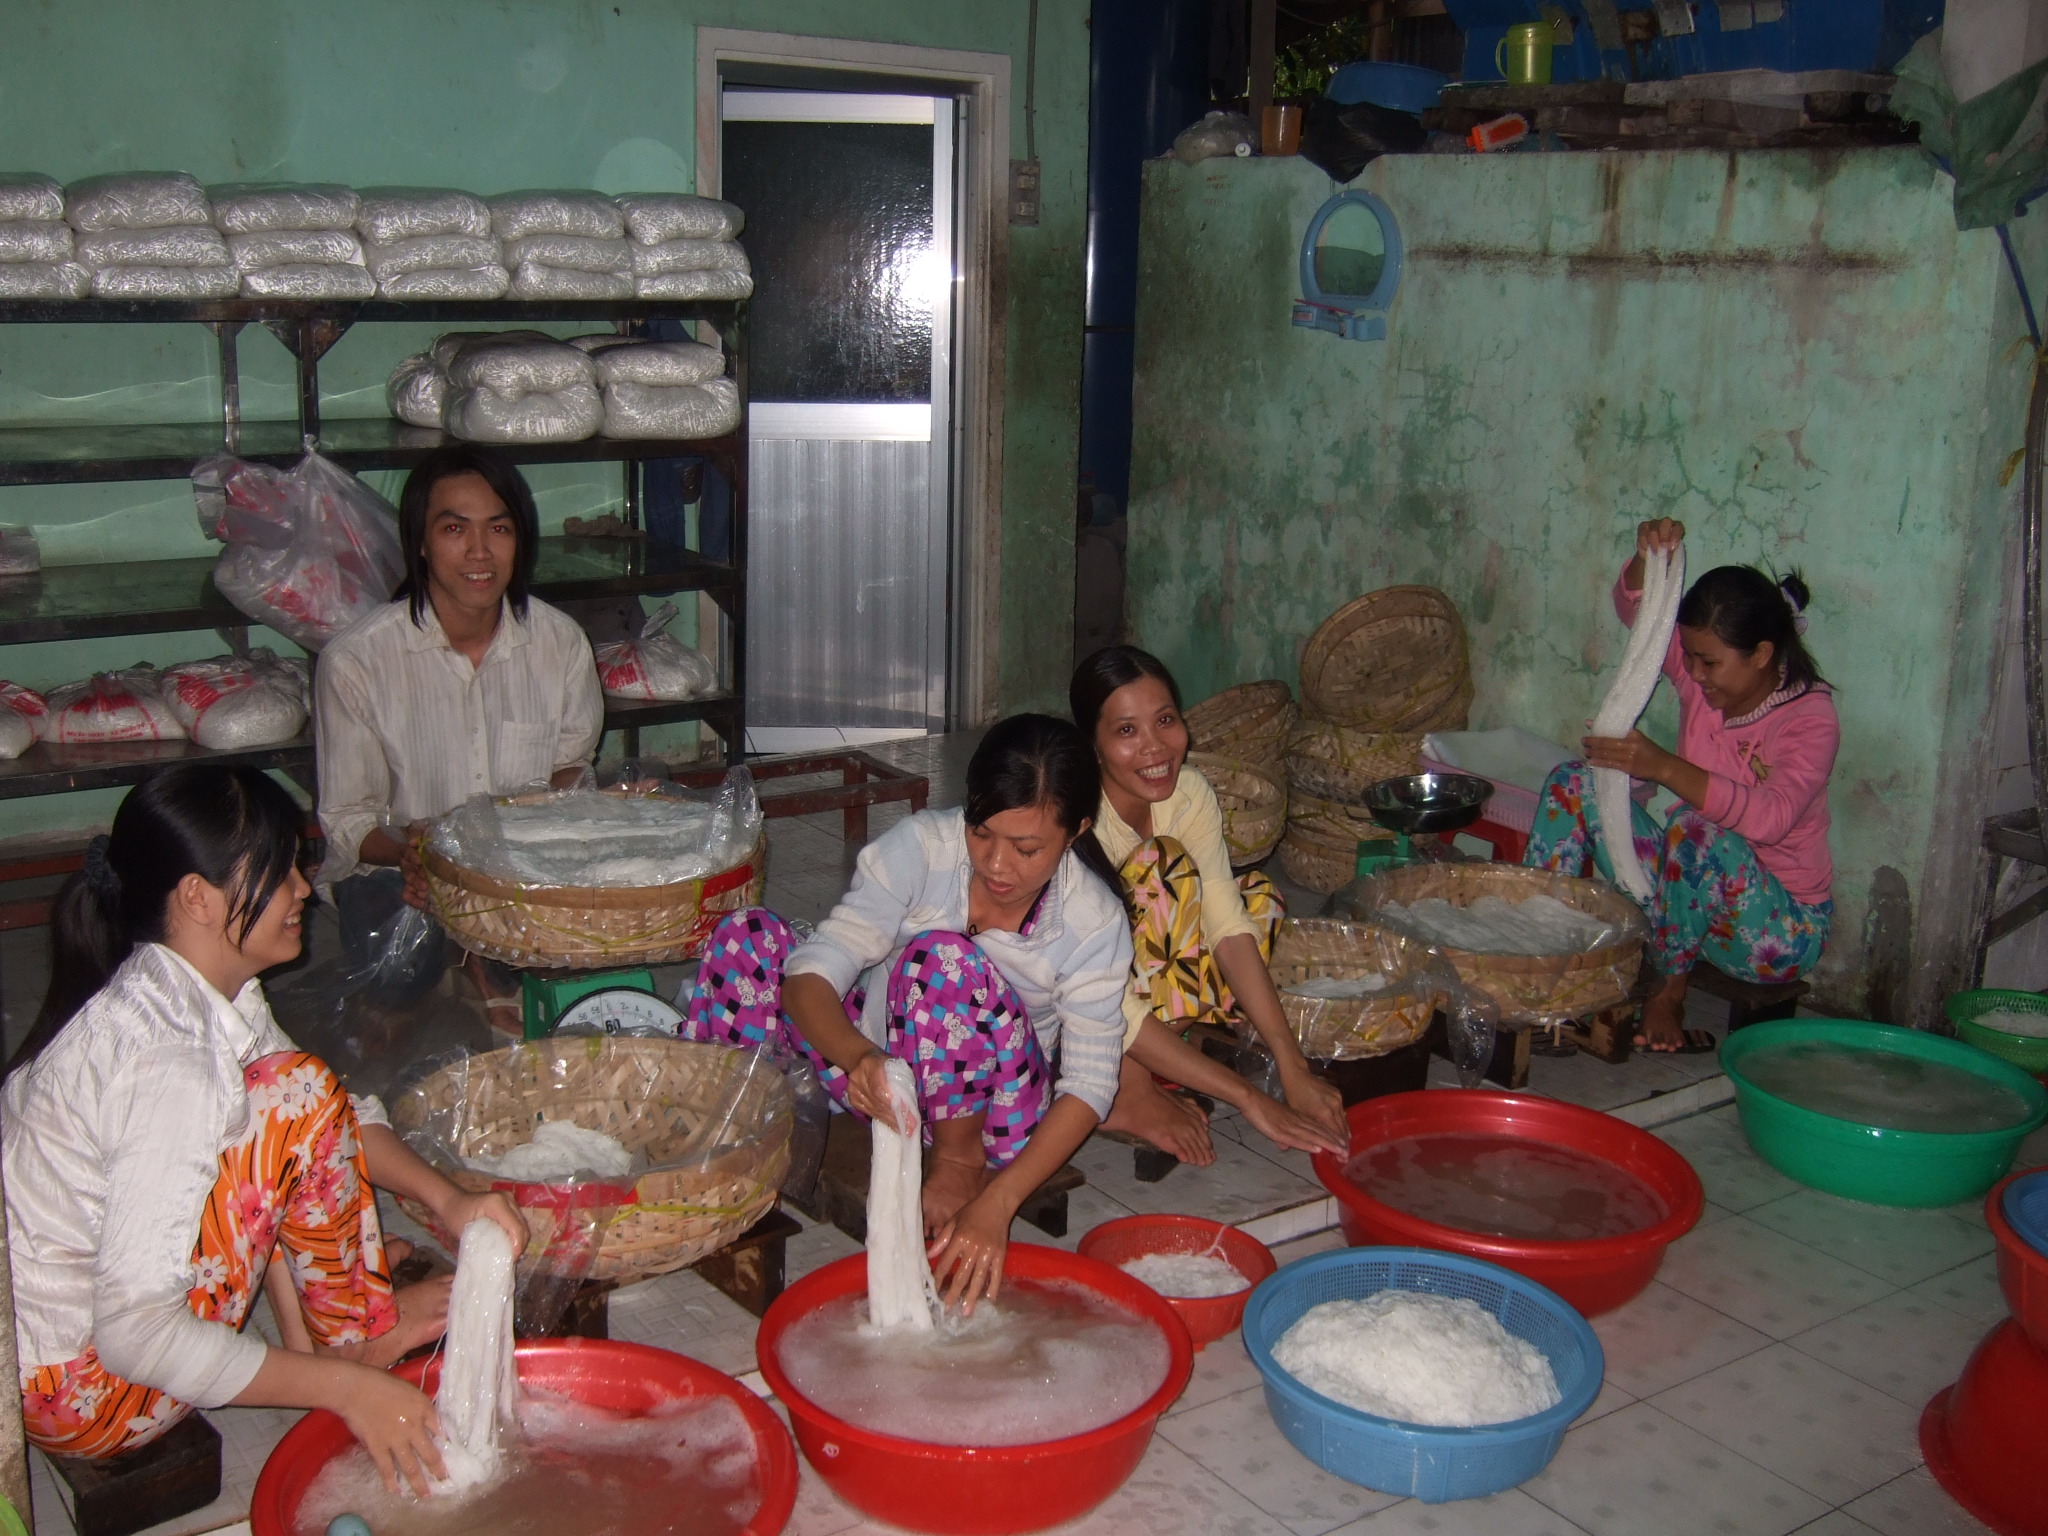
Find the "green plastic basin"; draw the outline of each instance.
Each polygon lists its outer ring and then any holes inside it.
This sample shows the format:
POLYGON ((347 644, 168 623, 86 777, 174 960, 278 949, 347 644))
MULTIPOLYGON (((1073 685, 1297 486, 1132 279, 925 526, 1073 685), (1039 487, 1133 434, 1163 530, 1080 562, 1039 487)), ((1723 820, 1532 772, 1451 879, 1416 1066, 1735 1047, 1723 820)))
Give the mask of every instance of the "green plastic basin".
POLYGON ((1734 1086, 1743 1129, 1755 1151, 1775 1168, 1803 1184, 1853 1200, 1894 1207, 1935 1207, 1979 1197, 2009 1170, 2021 1142, 2048 1117, 2048 1092, 2026 1072, 1973 1046, 1926 1032, 1861 1021, 1789 1020, 1751 1025, 1730 1036, 1720 1051, 1720 1065, 1734 1086), (2013 1126, 1993 1132, 1937 1133, 1878 1128, 1799 1107, 1754 1086, 1741 1071, 1744 1059, 1768 1047, 1815 1042, 1893 1052, 1932 1061, 1990 1079, 2020 1095, 2030 1112, 2013 1126))
POLYGON ((1991 989, 1980 989, 1956 994, 1947 999, 1943 1009, 1956 1028, 1958 1038, 2037 1076, 2048 1071, 2048 1038, 2017 1035, 1977 1023, 1979 1016, 2002 1011, 2026 1014, 2048 1014, 2048 996, 2039 993, 1991 989))

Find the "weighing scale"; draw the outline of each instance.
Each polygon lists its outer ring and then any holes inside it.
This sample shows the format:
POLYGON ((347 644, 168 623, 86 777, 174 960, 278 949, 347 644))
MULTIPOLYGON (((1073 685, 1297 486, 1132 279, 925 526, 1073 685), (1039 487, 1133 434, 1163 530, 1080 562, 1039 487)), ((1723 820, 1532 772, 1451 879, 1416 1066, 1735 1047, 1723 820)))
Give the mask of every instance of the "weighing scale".
POLYGON ((1363 804, 1376 822, 1394 833, 1392 853, 1367 852, 1377 846, 1384 846, 1384 840, 1359 841, 1355 875, 1361 879, 1386 869, 1405 867, 1418 862, 1413 845, 1413 835, 1458 831, 1477 820, 1494 787, 1488 780, 1473 775, 1450 773, 1423 773, 1378 781, 1367 788, 1363 804))
POLYGON ((523 1037, 529 1041, 557 1033, 613 1035, 657 1031, 673 1038, 682 1020, 681 1012, 657 994, 651 970, 639 968, 587 973, 524 972, 521 978, 523 1037))

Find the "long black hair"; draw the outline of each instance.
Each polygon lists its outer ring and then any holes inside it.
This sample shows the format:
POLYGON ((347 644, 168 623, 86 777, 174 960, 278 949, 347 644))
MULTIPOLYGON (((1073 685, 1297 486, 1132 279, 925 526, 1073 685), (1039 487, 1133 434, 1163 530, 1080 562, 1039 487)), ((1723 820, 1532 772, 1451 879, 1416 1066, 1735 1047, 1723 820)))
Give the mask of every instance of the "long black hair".
POLYGON ((1774 656, 1783 666, 1783 687, 1805 689, 1825 683, 1799 631, 1799 616, 1811 600, 1809 589, 1797 570, 1777 579, 1754 567, 1733 565, 1714 568, 1700 577, 1685 594, 1676 613, 1680 627, 1709 629, 1727 646, 1748 656, 1763 642, 1772 643, 1774 656))
POLYGON ((1069 704, 1073 720, 1092 745, 1103 707, 1115 692, 1132 683, 1149 677, 1165 684, 1177 711, 1182 708, 1180 692, 1171 671, 1155 655, 1134 646, 1114 645, 1095 651, 1077 666, 1069 686, 1069 704))
POLYGON ((422 624, 428 599, 428 568, 425 553, 428 511, 434 488, 444 479, 470 474, 480 476, 509 512, 515 530, 515 558, 506 597, 515 615, 525 618, 538 552, 538 514, 531 488, 516 465, 503 454, 478 443, 449 443, 430 452, 409 474, 398 502, 398 528, 406 573, 393 598, 408 600, 413 623, 422 624))
POLYGON ((1073 852, 1122 902, 1123 887, 1115 869, 1086 825, 1097 815, 1101 796, 1100 772, 1092 745, 1073 724, 1048 715, 1027 713, 1009 717, 992 726, 974 752, 967 769, 964 813, 967 826, 976 827, 1009 810, 1050 806, 1060 827, 1074 840, 1073 852))
POLYGON ((169 767, 132 788, 115 813, 110 833, 91 840, 84 870, 67 880, 56 898, 51 917, 52 957, 50 985, 35 1024, 6 1069, 10 1072, 34 1058, 105 983, 137 944, 164 939, 168 900, 183 877, 193 873, 230 895, 229 930, 238 944, 295 866, 304 814, 285 790, 261 771, 245 766, 198 764, 169 767))

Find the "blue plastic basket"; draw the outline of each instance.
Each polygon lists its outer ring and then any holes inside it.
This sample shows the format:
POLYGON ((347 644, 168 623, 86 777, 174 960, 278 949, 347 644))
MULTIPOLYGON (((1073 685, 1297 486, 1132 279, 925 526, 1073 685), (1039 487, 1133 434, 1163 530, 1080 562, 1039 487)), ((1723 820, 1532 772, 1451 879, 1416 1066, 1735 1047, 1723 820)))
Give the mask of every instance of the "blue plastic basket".
POLYGON ((2019 1237, 2038 1252, 2048 1256, 2048 1169, 2016 1178, 2004 1191, 2001 1202, 2004 1218, 2019 1237))
POLYGON ((1259 1285, 1247 1303, 1242 1328, 1244 1342, 1262 1377, 1269 1412, 1290 1443, 1326 1471, 1369 1488, 1433 1503, 1483 1496, 1517 1486, 1549 1463, 1569 1426, 1598 1396, 1604 1376, 1604 1353, 1589 1324, 1555 1293, 1504 1268, 1458 1255, 1415 1248, 1365 1247, 1328 1252, 1287 1265, 1259 1285), (1309 1390, 1277 1366, 1270 1348, 1309 1308, 1327 1301, 1364 1299, 1388 1288, 1470 1299, 1495 1315, 1507 1330, 1545 1353, 1562 1395, 1553 1409, 1505 1424, 1470 1428, 1417 1425, 1366 1413, 1309 1390))

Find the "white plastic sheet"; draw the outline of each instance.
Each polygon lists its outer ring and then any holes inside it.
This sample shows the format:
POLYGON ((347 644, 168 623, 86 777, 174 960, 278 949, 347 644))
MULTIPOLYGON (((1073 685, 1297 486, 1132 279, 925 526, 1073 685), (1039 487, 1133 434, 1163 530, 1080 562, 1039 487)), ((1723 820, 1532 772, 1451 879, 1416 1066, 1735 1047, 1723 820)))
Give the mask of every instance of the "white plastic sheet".
POLYGON ((91 268, 117 266, 210 267, 232 264, 228 247, 221 234, 209 225, 187 225, 138 230, 115 228, 83 234, 76 241, 76 259, 91 268))
POLYGON ((54 178, 38 173, 0 172, 0 220, 62 221, 64 215, 64 194, 62 186, 54 178))
POLYGON ((462 269, 441 269, 413 272, 378 281, 379 296, 397 299, 415 298, 491 300, 504 297, 510 285, 510 274, 501 264, 462 269))
POLYGON ((65 190, 64 218, 76 231, 85 232, 122 228, 133 229, 212 224, 212 209, 203 188, 192 176, 182 173, 139 172, 96 176, 71 183, 65 190))
POLYGON ((216 227, 229 235, 261 232, 347 230, 353 226, 359 212, 360 197, 351 187, 334 184, 241 183, 218 186, 208 189, 216 227))
POLYGON ((556 339, 541 331, 529 329, 514 329, 501 331, 458 331, 443 333, 430 346, 428 355, 445 371, 461 351, 475 345, 511 344, 515 342, 540 342, 553 343, 556 339))
POLYGON ((243 272, 241 279, 241 294, 250 297, 359 300, 371 298, 376 292, 376 282, 364 268, 354 265, 295 263, 243 272))
POLYGON ((222 298, 234 296, 240 287, 240 275, 232 265, 188 267, 142 265, 105 267, 90 274, 91 291, 97 297, 175 299, 222 298))
POLYGON ((754 290, 750 273, 736 270, 714 270, 657 275, 635 278, 635 293, 641 297, 677 300, 728 301, 748 298, 754 290))
POLYGON ((624 382, 608 385, 604 392, 604 429, 608 437, 635 439, 661 438, 694 439, 717 437, 737 428, 741 413, 736 381, 722 376, 698 385, 664 387, 624 382))
POLYGON ((0 262, 62 262, 72 259, 75 248, 74 232, 63 222, 42 220, 0 220, 0 262))
MULTIPOLYGON (((1655 689, 1664 657, 1668 651, 1684 586, 1685 556, 1682 544, 1669 552, 1653 551, 1645 554, 1643 598, 1618 673, 1594 720, 1591 735, 1618 739, 1631 732, 1655 689)), ((1639 902, 1647 902, 1655 893, 1655 883, 1641 865, 1634 846, 1630 776, 1620 769, 1594 768, 1593 773, 1596 804, 1601 833, 1617 882, 1639 902)))
POLYGON ((617 239, 625 234, 624 214, 616 203, 599 192, 572 189, 516 191, 488 198, 493 230, 504 241, 537 235, 569 235, 603 239, 617 239))
POLYGON ((298 264, 364 265, 363 246, 351 230, 343 229, 294 229, 230 234, 226 243, 232 262, 245 272, 270 267, 298 264))
POLYGON ((34 263, 0 262, 0 298, 82 298, 90 292, 93 284, 93 272, 76 262, 34 263))
POLYGON ((539 235, 504 241, 504 264, 516 268, 528 262, 561 269, 599 273, 628 273, 635 267, 635 246, 623 239, 602 239, 571 235, 539 235))
POLYGON ((683 193, 626 194, 615 200, 623 212, 632 237, 641 243, 654 244, 677 239, 731 240, 741 233, 745 217, 736 204, 683 193))
POLYGON ((492 230, 489 210, 483 200, 469 193, 447 188, 381 187, 360 190, 356 226, 365 240, 386 244, 421 236, 444 235, 491 236, 492 230))
MULTIPOLYGON (((725 375, 725 358, 718 348, 690 341, 651 342, 622 337, 598 338, 602 344, 585 346, 595 359, 598 381, 605 386, 621 383, 671 387, 704 383, 725 375)), ((580 342, 590 342, 591 338, 576 338, 580 342)))
POLYGON ((534 392, 512 399, 487 388, 451 391, 444 406, 444 429, 454 436, 474 441, 507 443, 577 441, 596 434, 604 419, 604 406, 594 385, 583 384, 552 392, 534 392))
POLYGON ((737 242, 727 241, 682 239, 652 245, 636 244, 632 247, 632 269, 638 276, 653 276, 669 273, 724 270, 750 272, 750 265, 743 249, 737 242))
POLYGON ((629 298, 635 295, 635 280, 627 273, 595 273, 548 266, 527 261, 514 269, 509 290, 513 297, 529 299, 585 299, 602 300, 629 298))

